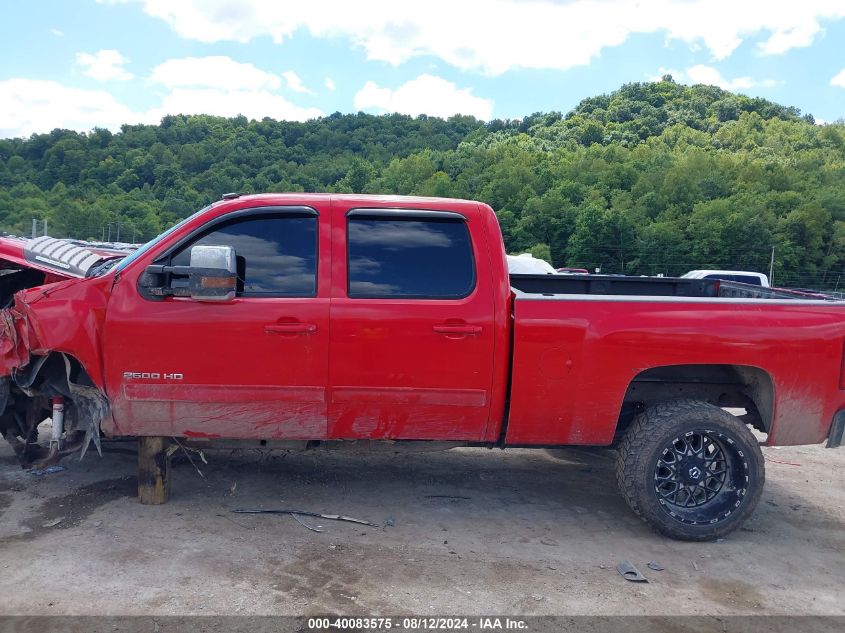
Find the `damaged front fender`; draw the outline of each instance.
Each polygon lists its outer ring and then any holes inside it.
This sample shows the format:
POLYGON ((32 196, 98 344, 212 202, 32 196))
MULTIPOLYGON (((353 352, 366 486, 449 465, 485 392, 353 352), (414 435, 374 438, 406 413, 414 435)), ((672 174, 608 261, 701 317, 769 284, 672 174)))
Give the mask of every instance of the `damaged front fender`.
POLYGON ((100 451, 100 428, 104 418, 110 415, 109 401, 105 394, 98 350, 110 280, 88 279, 66 281, 21 291, 14 295, 14 306, 0 311, 0 432, 11 445, 23 467, 43 467, 75 451, 83 455, 92 441, 100 451), (48 417, 59 423, 60 431, 46 447, 39 443, 38 425, 48 417), (60 417, 53 415, 54 404, 59 405, 60 417))

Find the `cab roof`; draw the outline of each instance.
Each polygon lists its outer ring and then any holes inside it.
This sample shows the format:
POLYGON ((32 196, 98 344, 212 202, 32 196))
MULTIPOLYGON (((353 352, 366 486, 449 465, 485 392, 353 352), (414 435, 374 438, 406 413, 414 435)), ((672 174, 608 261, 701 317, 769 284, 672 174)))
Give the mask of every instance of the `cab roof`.
POLYGON ((263 204, 288 204, 295 203, 300 204, 314 202, 337 201, 349 206, 391 206, 399 208, 418 208, 447 209, 470 208, 477 209, 480 203, 472 200, 449 198, 397 195, 363 194, 311 193, 296 193, 225 194, 224 198, 216 202, 213 206, 245 201, 256 202, 263 204))

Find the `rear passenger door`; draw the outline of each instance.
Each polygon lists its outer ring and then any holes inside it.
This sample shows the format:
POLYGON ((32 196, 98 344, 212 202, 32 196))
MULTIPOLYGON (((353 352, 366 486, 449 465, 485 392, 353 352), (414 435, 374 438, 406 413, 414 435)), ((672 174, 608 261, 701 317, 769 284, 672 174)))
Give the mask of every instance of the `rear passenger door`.
POLYGON ((329 385, 329 436, 335 438, 480 440, 488 420, 493 358, 493 296, 491 279, 478 268, 477 257, 487 257, 483 229, 466 213, 423 210, 333 208, 333 258, 329 385))

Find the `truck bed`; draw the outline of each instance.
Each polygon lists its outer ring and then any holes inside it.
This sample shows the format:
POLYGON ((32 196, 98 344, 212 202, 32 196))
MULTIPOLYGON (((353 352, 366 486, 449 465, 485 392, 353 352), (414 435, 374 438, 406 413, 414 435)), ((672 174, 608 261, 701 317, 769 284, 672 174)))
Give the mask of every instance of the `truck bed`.
MULTIPOLYGON (((845 336, 845 303, 800 293, 711 280, 540 275, 510 277, 515 290, 512 380, 507 435, 507 444, 611 444, 626 394, 653 375, 678 385, 666 398, 695 398, 701 388, 700 367, 719 368, 708 380, 713 383, 730 382, 729 376, 738 376, 768 394, 771 405, 763 406, 769 444, 813 444, 826 439, 835 413, 845 407, 845 392, 837 382, 844 380, 843 343, 845 336), (698 376, 694 381, 684 377, 686 373, 698 376)), ((715 401, 721 404, 723 398, 716 392, 715 401)))

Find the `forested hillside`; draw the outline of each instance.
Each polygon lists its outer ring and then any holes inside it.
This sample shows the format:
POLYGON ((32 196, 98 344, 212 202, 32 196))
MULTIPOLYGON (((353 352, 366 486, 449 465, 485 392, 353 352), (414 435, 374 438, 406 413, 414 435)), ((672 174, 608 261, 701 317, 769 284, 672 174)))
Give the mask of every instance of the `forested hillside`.
POLYGON ((602 272, 679 274, 693 268, 740 268, 768 272, 770 256, 775 249, 775 282, 780 285, 835 288, 845 287, 845 124, 818 125, 795 109, 705 86, 681 86, 667 77, 661 82, 628 84, 612 94, 585 99, 570 113, 533 114, 521 120, 481 122, 469 117, 439 118, 337 114, 304 123, 203 116, 168 116, 158 125, 126 125, 118 135, 101 129, 88 134, 59 130, 25 139, 0 140, 0 230, 28 234, 32 218, 47 219, 51 235, 100 239, 110 230, 114 239, 119 222, 122 240, 144 240, 228 191, 323 191, 413 194, 482 199, 499 213, 509 252, 528 250, 549 257, 556 266, 601 267, 602 272))

